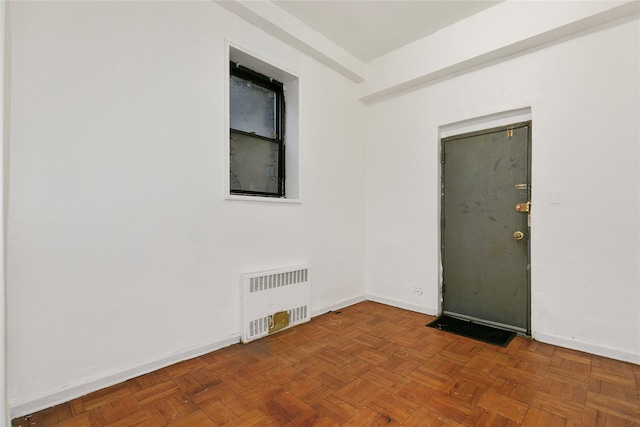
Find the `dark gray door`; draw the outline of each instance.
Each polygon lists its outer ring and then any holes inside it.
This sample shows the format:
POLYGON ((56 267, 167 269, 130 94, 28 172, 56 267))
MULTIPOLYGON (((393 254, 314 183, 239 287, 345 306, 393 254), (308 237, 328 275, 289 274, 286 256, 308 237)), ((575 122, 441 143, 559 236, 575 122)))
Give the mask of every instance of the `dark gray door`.
POLYGON ((501 325, 518 331, 530 333, 529 251, 528 202, 530 200, 530 122, 449 137, 442 140, 442 221, 443 309, 446 314, 501 325))

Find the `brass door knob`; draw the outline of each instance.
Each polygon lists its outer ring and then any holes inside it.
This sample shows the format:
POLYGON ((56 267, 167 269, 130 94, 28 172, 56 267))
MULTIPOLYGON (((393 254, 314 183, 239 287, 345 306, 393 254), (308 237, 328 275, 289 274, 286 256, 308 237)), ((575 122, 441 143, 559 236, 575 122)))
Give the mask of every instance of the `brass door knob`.
POLYGON ((522 240, 524 236, 524 233, 520 231, 515 231, 513 234, 513 238, 516 240, 522 240))

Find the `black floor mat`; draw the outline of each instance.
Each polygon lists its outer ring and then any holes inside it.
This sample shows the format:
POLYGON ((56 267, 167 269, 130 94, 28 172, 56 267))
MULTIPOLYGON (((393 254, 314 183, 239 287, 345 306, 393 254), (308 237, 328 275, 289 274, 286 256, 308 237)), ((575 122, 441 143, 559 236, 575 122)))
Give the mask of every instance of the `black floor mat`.
POLYGON ((487 343, 496 345, 506 347, 516 334, 516 333, 464 320, 457 319, 444 314, 434 321, 426 325, 426 326, 474 339, 487 343))

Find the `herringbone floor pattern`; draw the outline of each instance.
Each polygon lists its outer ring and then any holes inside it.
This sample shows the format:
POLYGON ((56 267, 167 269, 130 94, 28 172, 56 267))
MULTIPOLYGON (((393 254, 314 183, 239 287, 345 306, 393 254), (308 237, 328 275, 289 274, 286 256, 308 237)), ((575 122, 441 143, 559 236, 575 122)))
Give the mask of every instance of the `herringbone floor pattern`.
POLYGON ((308 323, 246 345, 239 344, 171 366, 14 421, 12 426, 174 426, 392 426, 640 426, 640 366, 544 344, 517 336, 505 349, 424 327, 433 317, 370 302, 364 302, 314 319, 308 323))

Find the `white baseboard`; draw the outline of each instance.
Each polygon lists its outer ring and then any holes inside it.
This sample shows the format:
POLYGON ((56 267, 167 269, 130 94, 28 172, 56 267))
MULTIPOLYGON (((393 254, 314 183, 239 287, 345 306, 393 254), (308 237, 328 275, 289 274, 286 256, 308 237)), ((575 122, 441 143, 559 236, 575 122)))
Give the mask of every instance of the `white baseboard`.
POLYGON ((634 353, 619 349, 604 347, 568 338, 534 331, 532 335, 535 340, 545 343, 580 351, 613 359, 632 363, 640 365, 640 354, 634 353))
POLYGON ((151 362, 121 371, 108 374, 99 378, 91 379, 68 386, 64 386, 49 392, 37 398, 21 402, 10 402, 9 412, 12 419, 21 416, 27 415, 74 399, 95 391, 109 387, 182 361, 198 357, 211 352, 240 342, 240 335, 238 334, 217 342, 179 352, 151 362))
MULTIPOLYGON (((167 356, 157 360, 122 371, 112 373, 96 378, 91 378, 75 384, 61 387, 50 391, 36 398, 23 401, 15 401, 9 403, 10 418, 14 418, 26 415, 64 403, 85 395, 123 382, 128 380, 171 365, 179 362, 197 357, 240 342, 239 334, 220 341, 167 356)), ((366 296, 362 295, 335 303, 312 311, 311 316, 313 317, 343 308, 366 300, 366 296)))
POLYGON ((366 299, 375 302, 407 310, 429 315, 436 316, 438 315, 438 310, 433 308, 425 307, 412 304, 401 301, 391 299, 377 296, 373 295, 367 295, 366 299))
POLYGON ((314 317, 327 313, 331 311, 335 311, 367 300, 366 296, 362 295, 359 296, 343 300, 329 306, 326 306, 312 310, 311 312, 311 316, 314 317))
MULTIPOLYGON (((12 419, 18 417, 26 415, 64 403, 85 395, 123 382, 185 360, 191 359, 240 342, 239 334, 220 341, 167 356, 157 360, 122 371, 110 373, 98 378, 91 378, 75 384, 65 386, 52 390, 36 398, 23 401, 9 402, 9 414, 12 419)), ((363 295, 335 303, 312 311, 311 317, 317 316, 365 301, 367 297, 363 295)))
MULTIPOLYGON (((640 354, 635 353, 619 349, 604 347, 563 337, 534 331, 532 335, 533 339, 541 342, 592 354, 640 365, 640 354)), ((438 316, 438 310, 433 308, 418 306, 404 302, 368 294, 366 299, 372 301, 424 314, 438 316)))
MULTIPOLYGON (((203 346, 187 350, 141 365, 123 371, 111 373, 99 378, 91 379, 69 386, 65 386, 49 392, 37 398, 19 402, 10 402, 9 415, 13 418, 30 414, 111 386, 185 360, 191 359, 240 342, 240 335, 235 335, 228 338, 203 346)), ((623 350, 603 347, 566 338, 538 332, 533 332, 533 338, 541 342, 559 346, 636 364, 640 364, 640 354, 636 354, 623 350)), ((343 300, 329 306, 312 310, 311 316, 314 317, 368 300, 387 305, 428 315, 438 316, 438 310, 387 298, 371 295, 363 295, 343 300)))

